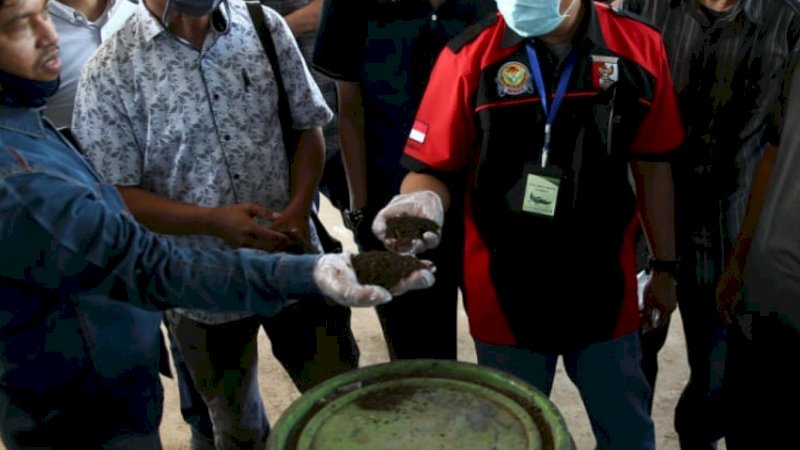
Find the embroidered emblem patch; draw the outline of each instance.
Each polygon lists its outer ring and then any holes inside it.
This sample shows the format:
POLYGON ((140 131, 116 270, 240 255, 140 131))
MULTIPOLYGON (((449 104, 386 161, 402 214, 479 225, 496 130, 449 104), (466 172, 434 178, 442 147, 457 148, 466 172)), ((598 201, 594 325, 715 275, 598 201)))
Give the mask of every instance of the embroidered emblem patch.
POLYGON ((592 55, 592 80, 595 90, 605 90, 618 81, 619 77, 618 57, 596 55, 592 55))
POLYGON ((500 67, 496 79, 498 95, 502 97, 509 95, 520 95, 534 92, 532 80, 529 71, 525 65, 518 62, 512 61, 504 64, 500 67))

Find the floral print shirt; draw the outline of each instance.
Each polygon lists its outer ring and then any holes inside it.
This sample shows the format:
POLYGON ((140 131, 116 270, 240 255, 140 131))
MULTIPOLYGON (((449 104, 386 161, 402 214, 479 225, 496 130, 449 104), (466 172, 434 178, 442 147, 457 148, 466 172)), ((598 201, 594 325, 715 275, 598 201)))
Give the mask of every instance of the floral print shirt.
MULTIPOLYGON (((289 164, 284 146, 277 106, 277 86, 269 63, 243 1, 229 0, 230 17, 224 5, 212 15, 212 24, 200 51, 166 30, 160 20, 141 3, 137 11, 112 39, 104 43, 84 67, 76 98, 72 129, 84 152, 110 184, 124 186, 138 186, 175 201, 209 207, 252 202, 280 212, 289 202, 289 164), (218 31, 225 21, 229 21, 229 33, 218 31)), ((332 115, 309 71, 288 26, 274 10, 265 7, 266 21, 273 38, 295 129, 306 129, 322 126, 332 119, 332 115)), ((209 236, 170 236, 177 244, 200 248, 225 248, 222 240, 209 236)), ((245 316, 179 310, 194 320, 210 324, 223 323, 245 316)))

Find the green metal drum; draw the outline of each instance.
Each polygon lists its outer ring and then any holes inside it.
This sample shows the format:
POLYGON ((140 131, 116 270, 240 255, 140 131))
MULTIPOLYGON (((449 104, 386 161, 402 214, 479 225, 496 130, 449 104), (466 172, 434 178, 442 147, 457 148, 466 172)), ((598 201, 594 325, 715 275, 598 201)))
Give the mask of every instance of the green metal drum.
POLYGON ((267 450, 525 450, 574 450, 574 443, 562 416, 555 406, 543 393, 521 380, 498 370, 463 362, 431 360, 405 360, 360 368, 332 378, 310 390, 288 408, 274 426, 267 444, 267 450))

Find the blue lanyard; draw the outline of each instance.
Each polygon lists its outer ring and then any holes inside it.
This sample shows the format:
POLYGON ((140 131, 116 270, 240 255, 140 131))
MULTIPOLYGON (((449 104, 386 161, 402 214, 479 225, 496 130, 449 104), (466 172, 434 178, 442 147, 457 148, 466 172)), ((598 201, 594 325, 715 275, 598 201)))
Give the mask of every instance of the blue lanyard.
POLYGON ((557 89, 551 106, 548 105, 548 93, 545 87, 542 73, 536 51, 532 44, 528 43, 526 48, 537 89, 539 93, 540 101, 546 117, 544 133, 544 141, 542 150, 541 161, 542 168, 547 166, 550 143, 551 131, 551 126, 564 98, 567 88, 576 61, 577 53, 574 46, 567 57, 563 71, 558 83, 557 89))

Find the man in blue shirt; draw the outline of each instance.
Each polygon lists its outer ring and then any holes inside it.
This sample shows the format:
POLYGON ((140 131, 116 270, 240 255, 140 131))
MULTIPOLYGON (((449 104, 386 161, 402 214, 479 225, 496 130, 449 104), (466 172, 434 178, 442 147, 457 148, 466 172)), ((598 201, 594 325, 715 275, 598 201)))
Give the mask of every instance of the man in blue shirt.
POLYGON ((407 290, 428 287, 434 281, 430 270, 419 270, 388 291, 380 287, 359 285, 347 255, 300 255, 270 254, 254 250, 206 251, 178 247, 146 230, 133 219, 114 188, 102 182, 93 169, 42 115, 45 99, 58 89, 58 40, 44 0, 1 0, 0 5, 0 262, 0 404, 0 437, 7 449, 76 447, 80 448, 161 449, 158 433, 163 397, 158 371, 163 349, 158 310, 176 307, 274 314, 291 299, 321 301, 320 294, 346 306, 369 306, 382 303, 407 290))

